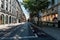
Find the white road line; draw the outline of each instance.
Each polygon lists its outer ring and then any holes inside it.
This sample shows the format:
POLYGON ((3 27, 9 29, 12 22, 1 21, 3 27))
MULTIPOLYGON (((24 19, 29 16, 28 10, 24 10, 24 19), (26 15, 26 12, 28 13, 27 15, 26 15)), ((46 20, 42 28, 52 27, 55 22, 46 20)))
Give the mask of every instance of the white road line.
POLYGON ((33 30, 32 30, 33 32, 35 31, 33 30))
POLYGON ((38 37, 37 33, 36 35, 35 33, 35 37, 38 37))
POLYGON ((38 38, 35 36, 28 36, 24 37, 18 37, 19 39, 26 38, 38 38))

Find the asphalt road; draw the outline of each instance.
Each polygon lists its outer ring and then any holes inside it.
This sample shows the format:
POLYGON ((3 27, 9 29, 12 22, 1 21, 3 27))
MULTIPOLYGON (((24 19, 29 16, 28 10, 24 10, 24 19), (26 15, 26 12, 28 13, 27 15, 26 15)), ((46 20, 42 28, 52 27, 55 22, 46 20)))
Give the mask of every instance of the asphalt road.
POLYGON ((0 33, 0 34, 4 34, 5 35, 1 35, 0 40, 56 40, 50 36, 46 34, 41 30, 39 30, 35 28, 32 26, 31 25, 29 22, 26 22, 26 23, 18 26, 14 28, 11 29, 13 30, 9 30, 9 32, 0 33))

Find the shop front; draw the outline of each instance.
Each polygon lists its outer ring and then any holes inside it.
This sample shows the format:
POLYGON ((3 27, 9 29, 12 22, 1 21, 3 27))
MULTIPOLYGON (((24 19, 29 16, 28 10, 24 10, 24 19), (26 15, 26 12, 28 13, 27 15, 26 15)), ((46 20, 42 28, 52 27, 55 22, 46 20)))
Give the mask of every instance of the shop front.
POLYGON ((57 25, 58 18, 58 14, 56 13, 52 14, 51 14, 43 16, 41 19, 44 24, 53 25, 55 22, 57 25))
POLYGON ((55 17, 58 18, 58 14, 48 14, 50 15, 46 15, 41 18, 42 21, 47 21, 45 22, 49 21, 47 22, 53 22, 53 18, 55 17))

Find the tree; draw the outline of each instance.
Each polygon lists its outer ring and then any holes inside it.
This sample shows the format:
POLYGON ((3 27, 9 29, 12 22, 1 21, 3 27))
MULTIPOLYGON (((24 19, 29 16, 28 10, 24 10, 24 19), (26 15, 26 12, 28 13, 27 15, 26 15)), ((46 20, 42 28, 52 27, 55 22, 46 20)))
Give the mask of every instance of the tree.
MULTIPOLYGON (((36 15, 40 12, 38 11, 42 11, 42 9, 45 10, 48 8, 50 2, 47 0, 23 0, 23 4, 26 9, 28 9, 32 16, 36 15)), ((38 16, 38 25, 39 23, 39 14, 38 16)))

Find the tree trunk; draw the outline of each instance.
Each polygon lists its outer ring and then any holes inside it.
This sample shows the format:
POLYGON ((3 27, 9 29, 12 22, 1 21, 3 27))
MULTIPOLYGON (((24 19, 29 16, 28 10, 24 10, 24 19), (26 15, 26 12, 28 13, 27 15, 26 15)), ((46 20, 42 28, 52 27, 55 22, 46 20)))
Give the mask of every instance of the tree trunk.
POLYGON ((37 24, 39 27, 39 13, 37 11, 38 22, 37 20, 37 24))
POLYGON ((39 27, 39 15, 38 18, 37 24, 39 27))

